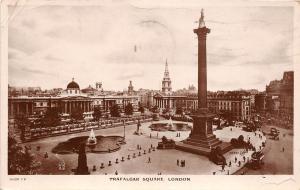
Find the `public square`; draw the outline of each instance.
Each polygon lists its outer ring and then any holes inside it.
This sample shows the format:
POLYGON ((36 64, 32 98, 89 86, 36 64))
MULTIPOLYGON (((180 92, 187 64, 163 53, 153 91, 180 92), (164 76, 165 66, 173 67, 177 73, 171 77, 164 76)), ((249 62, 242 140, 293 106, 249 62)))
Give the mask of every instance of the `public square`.
MULTIPOLYGON (((87 164, 92 175, 115 175, 116 173, 120 175, 125 174, 167 174, 180 175, 195 174, 210 175, 214 174, 218 175, 237 174, 264 174, 292 174, 292 138, 286 130, 281 133, 286 133, 285 137, 280 139, 279 141, 269 140, 267 135, 266 149, 264 151, 266 159, 264 161, 265 163, 260 170, 242 169, 245 164, 243 160, 243 156, 251 159, 252 150, 246 153, 244 149, 234 149, 224 155, 227 162, 232 161, 232 167, 225 166, 224 172, 219 164, 217 165, 210 161, 207 157, 173 149, 169 149, 161 150, 157 149, 153 150, 149 153, 150 146, 156 147, 162 136, 178 141, 186 139, 191 131, 180 131, 180 137, 176 137, 177 132, 169 131, 163 132, 151 131, 149 128, 151 122, 143 123, 140 129, 143 135, 133 135, 137 125, 129 125, 125 127, 125 138, 126 144, 122 145, 120 150, 115 152, 98 154, 96 153, 87 153, 87 164), (177 159, 186 161, 185 167, 177 166, 177 159), (281 146, 285 146, 285 152, 281 153, 281 146), (137 145, 141 146, 143 150, 137 150, 137 145), (275 154, 279 159, 271 159, 275 154), (100 169, 101 163, 104 163, 104 168, 100 169), (96 171, 92 171, 94 164, 96 167, 96 171), (238 166, 238 161, 241 161, 241 167, 238 166), (120 161, 123 156, 126 161, 120 161), (110 160, 112 165, 108 166, 110 160), (127 159, 130 154, 130 160, 127 159), (237 162, 234 161, 237 156, 237 162), (136 155, 135 159, 132 154, 136 155), (141 152, 141 156, 137 155, 141 152), (149 156, 151 160, 149 164, 149 156), (118 159, 118 163, 114 162, 118 159)), ((58 143, 77 136, 89 135, 89 131, 86 132, 47 138, 23 144, 32 147, 32 151, 41 163, 38 174, 73 174, 72 170, 77 167, 78 154, 75 153, 66 155, 54 154, 50 150, 58 144, 58 143), (65 170, 59 170, 58 165, 63 162, 65 163, 65 170), (40 151, 35 150, 37 146, 41 147, 40 151), (49 157, 43 158, 46 151, 49 157)), ((242 134, 247 140, 250 136, 251 142, 258 151, 262 143, 266 140, 264 135, 262 139, 258 138, 258 134, 263 134, 257 130, 257 135, 252 132, 246 132, 238 127, 225 127, 224 129, 213 131, 221 141, 229 142, 231 138, 236 138, 242 134)), ((95 135, 101 135, 105 136, 112 135, 124 136, 124 126, 105 129, 95 130, 95 135)))
MULTIPOLYGON (((81 175, 119 175, 136 174, 159 175, 229 175, 262 174, 293 174, 294 78, 291 61, 277 60, 288 63, 286 67, 277 67, 276 73, 263 73, 264 68, 256 65, 269 65, 274 61, 268 58, 280 54, 276 51, 260 55, 263 51, 252 46, 245 48, 254 40, 266 40, 265 34, 270 33, 272 43, 277 33, 272 33, 279 28, 292 31, 291 23, 293 16, 290 8, 281 8, 277 15, 277 9, 267 8, 262 11, 256 8, 250 10, 242 8, 229 8, 230 16, 214 14, 225 10, 208 9, 207 20, 203 9, 184 12, 185 16, 175 13, 165 15, 165 21, 143 20, 150 15, 134 10, 127 10, 137 15, 130 19, 112 22, 110 27, 104 22, 93 24, 92 15, 84 9, 84 15, 91 15, 82 19, 88 25, 83 27, 62 17, 62 26, 69 23, 86 32, 87 36, 91 35, 90 31, 97 33, 84 47, 75 35, 69 43, 69 54, 59 47, 53 48, 58 44, 56 40, 52 41, 52 54, 62 51, 63 59, 71 55, 70 60, 58 59, 45 54, 46 64, 40 69, 40 64, 27 68, 34 71, 41 69, 42 73, 48 73, 55 64, 52 60, 62 60, 62 65, 73 63, 66 68, 55 69, 54 74, 60 73, 59 77, 53 77, 43 80, 37 80, 28 76, 24 79, 17 69, 24 60, 16 56, 10 56, 10 65, 8 91, 8 117, 9 139, 8 174, 81 175), (256 28, 264 28, 260 23, 247 24, 235 18, 252 15, 249 20, 275 21, 259 35, 250 36, 257 32, 256 28), (100 40, 98 34, 103 33, 103 28, 107 28, 107 34, 119 34, 121 44, 116 44, 115 36, 109 40, 107 36, 100 40), (213 60, 217 57, 227 56, 230 51, 237 52, 229 56, 230 60, 213 60), (252 40, 247 43, 231 46, 240 40, 236 38, 252 40), (240 25, 217 27, 222 23, 244 23, 240 25), (185 26, 176 24, 177 19, 190 24, 185 26), (251 32, 242 37, 247 28, 251 32), (124 27, 124 32, 119 32, 119 26, 124 27), (173 23, 175 27, 162 27, 173 23), (250 11, 261 12, 265 14, 254 14, 250 11), (235 59, 247 55, 244 60, 235 59), (232 39, 232 43, 227 43, 228 39, 232 39), (125 51, 125 56, 119 53, 125 51), (160 69, 160 76, 156 75, 160 69), (98 45, 90 47, 94 43, 98 45)), ((98 18, 111 17, 112 9, 107 7, 107 11, 99 10, 98 18)), ((22 26, 27 21, 18 16, 16 23, 11 25, 12 29, 22 26)), ((19 33, 10 35, 11 41, 23 39, 19 33)), ((277 46, 275 42, 263 47, 263 50, 272 50, 277 46)), ((286 40, 289 48, 293 34, 289 33, 286 40)), ((77 17, 76 9, 71 8, 69 14, 77 17)), ((32 60, 40 60, 33 54, 32 60)), ((156 16, 163 15, 167 12, 163 11, 156 16)), ((41 8, 41 12, 50 12, 41 8)), ((56 36, 48 31, 52 37, 56 36)))

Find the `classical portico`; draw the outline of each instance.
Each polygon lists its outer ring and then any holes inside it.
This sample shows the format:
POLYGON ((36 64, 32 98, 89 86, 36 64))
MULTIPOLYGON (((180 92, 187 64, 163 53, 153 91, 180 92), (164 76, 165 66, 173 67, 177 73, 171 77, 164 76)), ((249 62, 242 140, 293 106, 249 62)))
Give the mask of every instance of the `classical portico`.
POLYGON ((60 100, 62 113, 72 113, 72 110, 76 109, 80 109, 84 112, 88 112, 92 110, 91 106, 92 100, 88 99, 90 98, 79 96, 75 96, 77 97, 72 97, 64 98, 60 100))

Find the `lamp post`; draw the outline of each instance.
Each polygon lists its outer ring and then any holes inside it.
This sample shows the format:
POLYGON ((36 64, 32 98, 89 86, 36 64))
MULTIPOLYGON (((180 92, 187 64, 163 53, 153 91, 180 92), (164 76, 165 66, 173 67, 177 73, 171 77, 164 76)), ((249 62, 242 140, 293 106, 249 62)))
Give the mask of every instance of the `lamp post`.
POLYGON ((125 141, 125 121, 123 120, 124 133, 123 136, 125 141))

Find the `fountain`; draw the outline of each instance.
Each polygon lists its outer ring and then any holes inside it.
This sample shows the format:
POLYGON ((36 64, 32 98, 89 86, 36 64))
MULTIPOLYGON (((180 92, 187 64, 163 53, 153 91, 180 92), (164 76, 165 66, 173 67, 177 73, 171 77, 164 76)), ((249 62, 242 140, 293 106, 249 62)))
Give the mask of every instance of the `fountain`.
POLYGON ((150 129, 154 131, 190 131, 192 127, 187 124, 189 123, 185 122, 182 122, 178 121, 172 122, 174 121, 170 118, 169 120, 165 121, 161 121, 153 123, 149 126, 150 129))
POLYGON ((95 136, 93 129, 92 129, 88 138, 87 141, 86 145, 89 146, 95 146, 97 143, 97 138, 95 136))
POLYGON ((172 130, 173 127, 173 123, 171 117, 170 117, 168 125, 172 130))
POLYGON ((107 136, 100 136, 102 135, 95 136, 93 129, 90 132, 89 136, 80 136, 71 138, 66 141, 58 143, 52 150, 53 153, 58 154, 72 154, 78 152, 81 145, 83 143, 86 147, 86 152, 89 153, 109 153, 120 150, 122 144, 124 144, 124 137, 115 135, 107 136))

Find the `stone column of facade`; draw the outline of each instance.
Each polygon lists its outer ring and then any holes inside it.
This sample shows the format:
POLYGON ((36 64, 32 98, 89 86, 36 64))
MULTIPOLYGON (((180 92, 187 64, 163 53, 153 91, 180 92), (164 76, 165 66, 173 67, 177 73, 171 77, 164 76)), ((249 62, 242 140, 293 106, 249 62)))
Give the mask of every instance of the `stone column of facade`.
POLYGON ((19 114, 19 111, 20 107, 19 102, 15 103, 17 104, 17 112, 15 113, 19 114))
POLYGON ((14 112, 14 107, 12 101, 10 104, 10 115, 13 116, 14 112))
POLYGON ((26 102, 26 107, 25 111, 26 115, 29 115, 28 104, 30 103, 26 102))
POLYGON ((72 113, 72 101, 70 101, 69 104, 70 108, 69 112, 72 113))
POLYGON ((31 114, 35 113, 34 112, 34 102, 31 102, 31 114))
POLYGON ((67 113, 67 103, 65 102, 63 102, 64 106, 64 113, 67 113))

